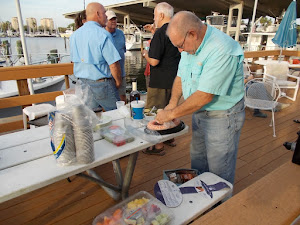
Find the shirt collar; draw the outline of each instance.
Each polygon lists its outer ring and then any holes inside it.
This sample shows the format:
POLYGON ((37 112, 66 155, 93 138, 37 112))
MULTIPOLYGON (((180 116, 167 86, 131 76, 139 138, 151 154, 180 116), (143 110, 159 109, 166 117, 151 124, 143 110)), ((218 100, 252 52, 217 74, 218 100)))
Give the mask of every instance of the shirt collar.
POLYGON ((200 45, 197 50, 196 49, 195 55, 198 55, 205 44, 206 40, 210 35, 211 31, 211 27, 208 25, 207 24, 207 29, 204 37, 200 45))
POLYGON ((94 21, 88 21, 85 23, 83 24, 86 25, 86 26, 92 24, 96 25, 102 28, 103 28, 98 22, 94 21))

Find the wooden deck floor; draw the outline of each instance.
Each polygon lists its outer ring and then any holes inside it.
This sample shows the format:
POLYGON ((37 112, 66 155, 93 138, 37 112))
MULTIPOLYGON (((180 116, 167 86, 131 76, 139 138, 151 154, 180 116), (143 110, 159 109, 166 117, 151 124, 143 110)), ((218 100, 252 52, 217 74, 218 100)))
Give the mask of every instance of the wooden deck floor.
MULTIPOLYGON (((95 184, 79 177, 73 176, 70 184, 66 179, 22 196, 0 204, 0 224, 6 225, 35 224, 60 224, 64 225, 91 224, 95 216, 99 214, 116 203, 100 188, 95 184)), ((275 114, 276 128, 277 138, 272 137, 272 128, 269 126, 271 115, 269 111, 267 119, 253 117, 250 110, 246 108, 246 120, 242 132, 238 156, 234 194, 239 192, 279 166, 292 158, 292 152, 286 150, 282 145, 286 141, 295 141, 297 137, 296 133, 300 130, 300 126, 292 121, 293 119, 300 118, 300 97, 299 94, 297 102, 285 101, 292 104, 288 107, 275 114)), ((138 159, 133 179, 130 190, 130 194, 143 190, 147 191, 153 194, 153 187, 156 182, 162 178, 162 170, 178 168, 190 168, 189 146, 191 138, 191 130, 189 133, 177 139, 177 145, 175 148, 167 147, 165 156, 150 156, 140 153, 138 159)), ((114 180, 111 163, 96 168, 102 177, 110 182, 114 180)), ((187 124, 191 126, 191 116, 187 116, 181 119, 187 124)), ((121 161, 121 166, 125 168, 128 158, 124 157, 121 161)), ((5 181, 1 181, 1 185, 5 183, 5 181)))

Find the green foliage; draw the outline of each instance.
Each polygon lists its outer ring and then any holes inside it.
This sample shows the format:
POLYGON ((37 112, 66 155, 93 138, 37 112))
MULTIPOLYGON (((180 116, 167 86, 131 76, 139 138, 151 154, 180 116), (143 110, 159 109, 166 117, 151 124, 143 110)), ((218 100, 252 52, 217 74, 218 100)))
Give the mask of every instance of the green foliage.
POLYGON ((11 23, 8 21, 4 22, 2 22, 1 25, 1 29, 3 32, 7 32, 5 31, 9 30, 10 26, 11 28, 11 23))
POLYGON ((65 33, 65 32, 67 28, 63 27, 58 27, 58 31, 61 33, 65 33))
POLYGON ((260 23, 264 26, 268 26, 272 24, 272 20, 267 18, 268 17, 263 17, 260 19, 260 23))
POLYGON ((75 30, 75 23, 72 23, 68 25, 67 28, 72 28, 72 30, 75 30))

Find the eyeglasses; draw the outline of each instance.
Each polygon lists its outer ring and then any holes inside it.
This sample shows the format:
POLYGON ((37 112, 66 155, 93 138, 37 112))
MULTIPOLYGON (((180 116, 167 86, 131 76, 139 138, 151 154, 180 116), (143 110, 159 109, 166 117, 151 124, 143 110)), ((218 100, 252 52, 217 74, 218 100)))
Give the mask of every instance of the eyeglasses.
POLYGON ((189 32, 188 30, 185 35, 184 39, 181 45, 179 46, 175 46, 178 48, 183 49, 187 35, 189 32))

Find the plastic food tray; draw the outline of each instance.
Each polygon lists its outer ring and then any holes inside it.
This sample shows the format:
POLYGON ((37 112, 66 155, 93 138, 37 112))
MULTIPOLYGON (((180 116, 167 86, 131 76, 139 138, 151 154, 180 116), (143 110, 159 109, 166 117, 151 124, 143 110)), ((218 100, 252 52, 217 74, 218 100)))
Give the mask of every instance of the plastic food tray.
POLYGON ((162 225, 171 224, 174 219, 174 216, 170 210, 158 200, 148 193, 148 192, 142 191, 133 195, 125 200, 114 206, 110 208, 96 217, 93 222, 93 225, 141 225, 162 225))
POLYGON ((113 125, 111 126, 105 127, 101 129, 100 128, 100 133, 103 138, 109 142, 117 146, 121 146, 126 144, 127 143, 134 141, 134 137, 127 132, 126 130, 119 126, 113 125))

